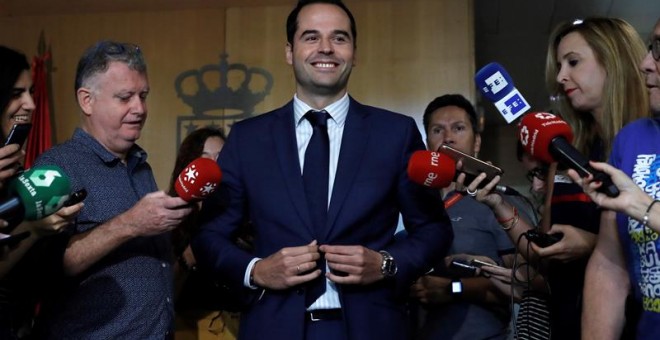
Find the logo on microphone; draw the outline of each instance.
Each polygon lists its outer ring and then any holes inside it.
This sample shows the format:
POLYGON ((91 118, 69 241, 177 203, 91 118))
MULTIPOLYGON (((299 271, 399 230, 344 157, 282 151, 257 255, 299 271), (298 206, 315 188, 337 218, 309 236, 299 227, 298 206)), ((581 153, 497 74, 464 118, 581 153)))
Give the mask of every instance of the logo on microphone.
POLYGON ((496 102, 495 105, 498 110, 507 121, 509 123, 517 118, 531 108, 524 98, 522 96, 518 90, 514 88, 512 91, 501 100, 496 102))
POLYGON ((523 146, 527 146, 529 141, 529 131, 527 127, 528 126, 522 126, 521 130, 520 131, 520 141, 523 146))
POLYGON ((194 184, 196 179, 199 175, 199 173, 196 168, 196 164, 191 164, 185 171, 185 173, 184 180, 189 183, 194 184))
POLYGON ((216 162, 210 159, 201 157, 194 160, 188 165, 183 170, 177 178, 175 185, 175 192, 184 200, 188 201, 205 198, 216 190, 221 179, 222 175, 221 171, 216 162))
POLYGON ((39 169, 35 169, 32 173, 29 178, 36 186, 43 187, 49 187, 57 178, 62 176, 58 171, 50 169, 46 170, 39 169))
POLYGON ((545 112, 538 112, 540 113, 536 113, 535 116, 536 118, 546 120, 558 118, 553 114, 545 112))
POLYGON ((490 90, 493 94, 497 94, 500 91, 505 88, 509 85, 505 78, 500 71, 498 71, 492 75, 485 80, 487 86, 483 88, 484 92, 488 92, 490 90))
POLYGON ((215 191, 216 187, 217 187, 217 183, 207 182, 205 186, 201 189, 201 196, 205 197, 215 191))
MULTIPOLYGON (((184 170, 185 175, 184 176, 184 181, 190 184, 195 184, 195 183, 199 177, 199 172, 196 164, 192 164, 184 170)), ((200 187, 199 192, 199 197, 205 197, 207 196, 216 190, 217 184, 213 182, 207 181, 204 185, 200 187)), ((190 189, 186 186, 181 186, 187 191, 190 189)), ((194 193, 192 197, 198 197, 194 193)))

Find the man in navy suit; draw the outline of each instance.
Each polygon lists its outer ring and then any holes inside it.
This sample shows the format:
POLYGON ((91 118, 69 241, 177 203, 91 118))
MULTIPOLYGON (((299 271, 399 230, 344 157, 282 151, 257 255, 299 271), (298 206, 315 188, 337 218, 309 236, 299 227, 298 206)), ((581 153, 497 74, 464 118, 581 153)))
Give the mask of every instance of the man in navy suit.
POLYGON ((406 173, 408 160, 414 151, 425 149, 413 118, 358 103, 347 94, 347 84, 355 60, 356 32, 354 17, 340 0, 299 1, 287 20, 286 60, 293 67, 297 90, 292 101, 279 109, 235 124, 218 160, 224 175, 222 188, 229 195, 229 203, 219 211, 213 211, 205 204, 205 214, 211 214, 193 242, 193 250, 201 266, 209 268, 233 290, 253 296, 241 319, 239 339, 407 339, 405 302, 409 286, 444 256, 453 238, 450 223, 438 193, 411 182, 406 173), (232 244, 232 234, 247 219, 254 227, 254 254, 249 254, 232 244), (317 147, 317 136, 325 136, 325 168, 310 174, 314 155, 305 152, 317 147), (407 239, 395 240, 394 235, 400 212, 408 233, 407 239), (317 186, 325 187, 321 214, 310 188, 317 186), (314 117, 321 112, 323 132, 314 117), (318 175, 309 182, 309 175, 318 175))

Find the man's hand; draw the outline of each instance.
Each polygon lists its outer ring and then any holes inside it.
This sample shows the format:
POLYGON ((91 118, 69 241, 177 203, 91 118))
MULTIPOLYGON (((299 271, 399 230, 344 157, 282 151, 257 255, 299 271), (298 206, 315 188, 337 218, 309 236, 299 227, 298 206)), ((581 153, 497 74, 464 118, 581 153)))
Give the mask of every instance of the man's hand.
POLYGON ((567 262, 582 258, 588 258, 591 254, 596 244, 597 235, 587 231, 568 225, 558 224, 554 224, 548 232, 549 234, 558 233, 563 233, 562 239, 558 242, 550 246, 542 248, 531 242, 530 243, 533 251, 543 258, 554 259, 567 262))
POLYGON ((131 233, 135 236, 151 236, 160 234, 172 230, 181 223, 181 221, 193 210, 189 203, 178 197, 172 197, 161 191, 157 191, 146 195, 124 214, 120 215, 123 224, 131 228, 131 233))
POLYGON ((320 276, 321 270, 317 268, 316 262, 320 257, 319 249, 316 239, 309 244, 304 246, 284 248, 277 252, 255 263, 252 275, 255 284, 260 287, 276 290, 280 290, 289 288, 315 279, 320 276))
POLYGON ((444 304, 450 302, 452 298, 450 291, 451 280, 449 278, 426 275, 417 279, 410 289, 410 296, 425 304, 444 304))
POLYGON ((621 193, 616 197, 609 197, 601 192, 597 191, 602 185, 602 183, 593 179, 593 174, 583 179, 575 170, 569 169, 567 174, 576 184, 580 185, 585 193, 598 205, 616 211, 625 212, 627 207, 631 206, 636 197, 641 197, 646 196, 636 184, 622 171, 606 163, 598 162, 590 162, 590 164, 595 170, 599 170, 604 172, 608 175, 621 193))
POLYGON ((321 245, 319 250, 325 254, 325 258, 331 271, 326 273, 326 277, 335 283, 344 284, 355 284, 368 285, 384 278, 381 269, 383 257, 380 253, 362 246, 321 245))
POLYGON ((83 201, 79 203, 68 207, 63 207, 55 213, 40 220, 34 221, 25 221, 26 228, 38 236, 45 236, 61 232, 66 227, 74 220, 84 205, 83 201))

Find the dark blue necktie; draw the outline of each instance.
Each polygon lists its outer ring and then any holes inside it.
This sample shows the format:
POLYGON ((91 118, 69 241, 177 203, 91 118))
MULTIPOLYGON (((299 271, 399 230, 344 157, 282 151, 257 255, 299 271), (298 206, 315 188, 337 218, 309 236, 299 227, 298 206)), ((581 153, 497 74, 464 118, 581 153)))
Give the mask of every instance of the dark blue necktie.
MULTIPOLYGON (((305 152, 303 175, 304 186, 310 213, 315 232, 315 238, 321 243, 321 239, 325 232, 327 217, 328 202, 329 164, 329 139, 327 131, 327 121, 329 114, 325 111, 317 111, 311 110, 303 116, 311 123, 313 129, 313 133, 305 152)), ((306 297, 306 305, 309 306, 325 292, 325 261, 323 255, 321 258, 317 263, 322 271, 322 275, 318 278, 310 283, 306 297)))

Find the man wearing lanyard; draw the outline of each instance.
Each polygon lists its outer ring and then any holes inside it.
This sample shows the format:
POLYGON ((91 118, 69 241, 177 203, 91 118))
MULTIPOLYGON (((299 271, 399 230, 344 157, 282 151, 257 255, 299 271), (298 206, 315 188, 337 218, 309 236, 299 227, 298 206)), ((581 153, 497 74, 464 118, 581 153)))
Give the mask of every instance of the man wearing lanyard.
MULTIPOLYGON (((512 262, 513 245, 489 208, 471 197, 474 193, 457 192, 456 183, 441 190, 444 198, 444 206, 450 216, 455 237, 450 249, 450 255, 436 265, 433 272, 418 279, 411 288, 411 295, 426 306, 426 315, 421 322, 419 339, 503 339, 507 337, 508 314, 507 299, 493 283, 485 277, 462 272, 450 264, 454 260, 469 264, 472 259, 476 258, 490 262, 512 262)), ((451 94, 436 98, 426 108, 423 119, 429 150, 437 150, 443 143, 470 155, 475 155, 480 151, 481 137, 477 130, 477 115, 471 103, 461 95, 451 94)))

